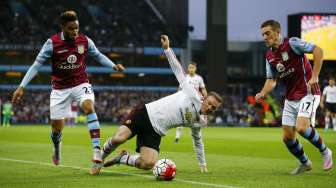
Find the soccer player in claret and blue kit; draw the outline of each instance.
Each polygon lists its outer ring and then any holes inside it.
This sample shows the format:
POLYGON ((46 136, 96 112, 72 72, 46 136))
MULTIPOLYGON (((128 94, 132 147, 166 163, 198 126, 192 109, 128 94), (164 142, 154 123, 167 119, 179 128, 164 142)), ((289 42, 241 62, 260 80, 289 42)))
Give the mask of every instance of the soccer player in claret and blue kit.
POLYGON ((76 12, 72 11, 65 11, 59 16, 60 26, 62 31, 50 37, 44 44, 36 58, 34 63, 30 66, 21 83, 14 93, 12 100, 13 103, 18 102, 22 97, 24 93, 24 89, 30 81, 37 73, 40 68, 45 64, 50 61, 52 70, 51 74, 52 88, 50 96, 50 116, 52 128, 51 137, 54 147, 52 158, 54 164, 59 165, 61 158, 61 149, 62 131, 64 127, 64 119, 71 115, 70 107, 73 100, 77 101, 85 114, 87 115, 87 122, 91 138, 93 150, 93 163, 90 174, 98 174, 100 169, 96 167, 102 164, 102 158, 100 146, 100 128, 98 119, 94 109, 94 93, 88 79, 85 60, 87 56, 90 56, 103 65, 112 68, 116 71, 124 71, 123 65, 119 64, 116 65, 98 50, 92 40, 83 34, 79 33, 79 24, 76 12))
POLYGON ((268 20, 261 24, 261 33, 268 49, 266 53, 266 81, 262 89, 255 97, 258 102, 261 99, 274 89, 278 81, 282 81, 286 88, 286 98, 282 115, 283 141, 289 150, 300 162, 299 166, 292 171, 293 176, 307 171, 312 170, 312 163, 304 152, 303 147, 295 135, 296 131, 316 147, 320 151, 323 161, 323 170, 330 170, 332 167, 332 151, 327 147, 319 134, 314 128, 315 120, 315 113, 319 104, 321 92, 318 83, 318 78, 322 64, 323 58, 323 50, 318 46, 295 37, 291 38, 285 38, 281 36, 281 27, 278 21, 272 20, 268 20), (313 53, 314 64, 313 68, 304 53, 313 53))

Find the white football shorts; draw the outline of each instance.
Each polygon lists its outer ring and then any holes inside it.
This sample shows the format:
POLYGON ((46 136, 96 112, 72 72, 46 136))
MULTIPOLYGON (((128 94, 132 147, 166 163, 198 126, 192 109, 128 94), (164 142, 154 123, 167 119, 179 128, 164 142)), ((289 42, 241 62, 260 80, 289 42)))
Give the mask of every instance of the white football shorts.
POLYGON ((84 83, 77 86, 71 88, 61 89, 54 89, 51 91, 50 98, 50 119, 55 120, 57 120, 66 118, 70 118, 72 114, 71 109, 71 104, 74 100, 79 104, 81 108, 83 101, 87 100, 91 100, 94 102, 95 97, 92 88, 91 84, 87 83, 84 83))
POLYGON ((314 128, 315 124, 315 120, 316 110, 318 108, 320 101, 320 95, 314 95, 308 94, 300 100, 294 100, 290 101, 286 99, 285 102, 282 117, 282 125, 293 126, 295 126, 297 117, 305 117, 310 118, 311 124, 314 128))

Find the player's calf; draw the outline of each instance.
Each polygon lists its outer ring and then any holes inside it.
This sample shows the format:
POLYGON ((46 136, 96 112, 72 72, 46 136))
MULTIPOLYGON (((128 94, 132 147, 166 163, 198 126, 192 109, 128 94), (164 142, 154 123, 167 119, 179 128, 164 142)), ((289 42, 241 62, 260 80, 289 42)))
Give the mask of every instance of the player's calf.
POLYGON ((129 160, 130 156, 127 151, 123 150, 117 155, 117 156, 113 158, 108 160, 104 163, 104 167, 109 167, 114 165, 123 163, 124 164, 132 166, 136 166, 135 165, 135 164, 133 165, 133 161, 135 163, 132 159, 130 160, 129 160), (130 164, 129 162, 130 161, 130 164))
POLYGON ((52 132, 51 135, 51 139, 53 143, 54 149, 53 155, 52 156, 52 160, 55 165, 59 165, 60 164, 61 156, 61 143, 62 133, 60 132, 52 132))
POLYGON ((303 136, 305 138, 317 148, 318 148, 321 153, 321 154, 325 154, 327 152, 327 148, 323 141, 322 137, 319 134, 313 127, 309 127, 305 129, 299 129, 298 131, 302 137, 303 136))
POLYGON ((323 130, 327 131, 329 127, 330 121, 330 120, 329 116, 325 116, 325 129, 323 130))
POLYGON ((112 138, 110 138, 104 143, 102 153, 102 159, 104 159, 111 153, 116 149, 119 144, 117 141, 112 138))
POLYGON ((333 125, 333 130, 336 131, 336 116, 335 114, 333 118, 332 116, 332 125, 333 123, 332 127, 333 125))
POLYGON ((325 170, 329 170, 331 169, 333 164, 332 159, 332 151, 324 144, 323 140, 317 131, 313 127, 309 127, 304 131, 301 130, 299 133, 310 142, 317 148, 318 148, 321 154, 322 158, 324 162, 323 165, 323 169, 325 170))
POLYGON ((141 158, 140 157, 138 164, 138 165, 137 167, 141 169, 148 170, 153 168, 156 162, 157 161, 151 160, 145 160, 141 158))
POLYGON ((127 141, 128 137, 129 139, 131 135, 132 134, 129 129, 125 126, 120 126, 116 134, 111 138, 110 138, 104 143, 102 155, 103 159, 104 159, 111 153, 120 145, 126 141, 127 141))
POLYGON ((286 146, 290 153, 291 153, 299 160, 301 164, 305 164, 309 160, 303 149, 303 147, 301 143, 296 139, 283 139, 284 142, 286 146))
POLYGON ((100 127, 98 119, 96 113, 92 113, 87 115, 87 121, 90 134, 92 144, 93 148, 100 148, 100 127))

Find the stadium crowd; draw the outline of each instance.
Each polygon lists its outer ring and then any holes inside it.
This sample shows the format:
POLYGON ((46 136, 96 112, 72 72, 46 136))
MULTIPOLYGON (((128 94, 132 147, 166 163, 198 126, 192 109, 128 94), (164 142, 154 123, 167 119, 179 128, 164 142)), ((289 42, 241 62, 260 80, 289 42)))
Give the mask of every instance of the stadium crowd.
POLYGON ((182 46, 185 42, 185 36, 187 32, 187 27, 178 27, 172 28, 160 20, 148 4, 144 1, 136 1, 126 0, 122 1, 114 0, 110 1, 106 0, 99 1, 87 0, 83 1, 53 0, 46 1, 42 0, 26 1, 5 1, 0 1, 0 19, 1 23, 5 23, 0 29, 0 44, 33 45, 40 45, 55 32, 59 30, 58 21, 58 17, 61 12, 68 9, 74 10, 79 14, 80 30, 95 41, 97 46, 112 47, 129 47, 158 46, 157 37, 164 33, 168 34, 175 39, 174 46, 182 46))
MULTIPOLYGON (((278 95, 276 96, 270 96, 265 98, 265 103, 260 104, 254 102, 254 95, 243 96, 232 94, 223 95, 224 103, 215 114, 215 115, 209 118, 211 124, 214 124, 228 126, 280 126, 281 113, 282 105, 284 100, 283 93, 283 88, 279 87, 277 91, 273 93, 278 95)), ((120 123, 126 115, 128 115, 135 106, 159 99, 172 93, 173 92, 149 91, 117 90, 100 90, 95 92, 95 108, 99 117, 102 122, 113 123, 120 123)), ((46 90, 29 90, 24 96, 21 102, 13 106, 13 110, 14 114, 12 118, 12 123, 22 124, 27 123, 32 123, 49 124, 49 103, 50 91, 46 90)), ((0 100, 2 104, 9 101, 13 91, 5 90, 0 90, 0 100)), ((323 111, 319 109, 316 114, 316 122, 317 126, 324 126, 324 115, 323 111)), ((321 88, 324 88, 327 84, 327 77, 321 79, 321 88)))
MULTIPOLYGON (((129 114, 133 107, 145 103, 152 101, 171 94, 171 92, 145 91, 127 91, 123 90, 117 91, 108 90, 104 91, 95 91, 95 108, 99 117, 102 122, 117 123, 121 122, 125 116, 129 114)), ((45 124, 49 123, 49 91, 40 91, 30 90, 26 92, 22 100, 17 104, 13 106, 14 114, 12 118, 12 123, 16 123, 20 124, 27 123, 38 123, 45 124)), ((230 125, 249 126, 258 121, 259 118, 255 107, 246 103, 248 102, 241 97, 235 96, 224 96, 225 104, 217 112, 214 116, 210 118, 211 123, 221 125, 230 125)), ((1 91, 1 101, 8 101, 10 98, 8 91, 1 91)))

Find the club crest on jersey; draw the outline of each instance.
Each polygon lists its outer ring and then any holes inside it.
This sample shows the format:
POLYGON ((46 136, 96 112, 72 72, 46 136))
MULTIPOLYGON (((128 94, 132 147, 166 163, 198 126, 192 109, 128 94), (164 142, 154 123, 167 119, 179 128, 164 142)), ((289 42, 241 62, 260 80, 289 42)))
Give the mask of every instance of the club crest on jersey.
POLYGON ((276 68, 278 72, 282 72, 285 71, 285 66, 283 64, 279 63, 276 65, 276 68))
POLYGON ((282 52, 282 59, 283 61, 287 61, 289 58, 288 53, 286 52, 282 52))
POLYGON ((77 50, 78 48, 78 53, 81 54, 85 53, 84 52, 84 45, 78 45, 77 50))
POLYGON ((67 61, 68 63, 72 64, 76 62, 77 61, 77 57, 75 55, 71 54, 72 55, 68 56, 67 61))

